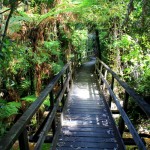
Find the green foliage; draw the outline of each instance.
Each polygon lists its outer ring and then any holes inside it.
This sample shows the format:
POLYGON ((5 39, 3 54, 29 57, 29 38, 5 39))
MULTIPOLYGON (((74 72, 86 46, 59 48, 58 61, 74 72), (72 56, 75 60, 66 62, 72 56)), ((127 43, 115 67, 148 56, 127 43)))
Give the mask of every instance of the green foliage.
MULTIPOLYGON (((32 103, 38 98, 34 95, 31 95, 21 98, 21 100, 26 101, 30 103, 32 103)), ((43 105, 44 104, 46 106, 50 106, 50 104, 49 95, 44 101, 43 105)))
POLYGON ((8 103, 3 100, 0 100, 1 109, 0 110, 0 119, 8 118, 9 117, 13 115, 18 114, 18 111, 21 106, 22 105, 18 102, 8 102, 8 103))
POLYGON ((72 44, 74 45, 75 49, 74 50, 79 53, 81 53, 81 57, 84 58, 85 56, 85 55, 87 48, 87 37, 88 39, 87 34, 87 30, 86 29, 82 30, 77 30, 79 29, 75 30, 72 36, 72 44))
POLYGON ((24 30, 23 27, 24 27, 24 23, 29 24, 29 23, 33 23, 35 19, 36 17, 37 19, 37 15, 35 18, 35 15, 31 16, 30 16, 26 13, 21 10, 16 11, 18 12, 17 16, 16 14, 12 16, 9 22, 9 34, 16 33, 17 32, 21 32, 19 31, 24 30))
MULTIPOLYGON (((1 59, 0 60, 0 71, 1 69, 0 75, 2 82, 5 82, 5 85, 7 89, 15 89, 19 92, 22 93, 29 88, 30 84, 30 81, 25 77, 27 73, 29 68, 30 68, 30 64, 28 60, 27 51, 27 47, 24 45, 16 45, 16 43, 9 40, 5 40, 4 46, 2 50, 2 53, 3 51, 5 61, 1 59)), ((29 48, 28 50, 30 50, 29 48)))
POLYGON ((46 48, 48 52, 49 52, 53 55, 57 55, 58 56, 61 54, 60 49, 60 43, 57 41, 44 41, 44 48, 46 48))
MULTIPOLYGON (((81 57, 84 58, 87 49, 86 45, 88 36, 87 35, 93 27, 99 30, 101 52, 104 61, 110 63, 113 70, 119 70, 119 72, 127 82, 139 92, 145 96, 149 96, 150 90, 150 47, 150 37, 149 33, 150 31, 149 24, 150 24, 148 4, 144 6, 143 1, 134 0, 134 8, 132 8, 131 13, 128 15, 129 9, 128 0, 117 0, 113 1, 107 0, 104 1, 100 0, 63 0, 59 1, 47 0, 31 0, 29 3, 29 8, 28 12, 24 12, 24 0, 21 4, 15 11, 10 20, 8 30, 8 37, 3 42, 3 48, 0 52, 0 57, 4 57, 0 61, 0 89, 13 89, 21 95, 28 95, 31 83, 31 81, 35 83, 37 79, 35 78, 36 74, 41 75, 41 80, 43 80, 52 73, 57 74, 63 67, 63 61, 66 62, 69 56, 69 60, 77 54, 81 54, 81 57), (38 73, 35 66, 40 66, 42 69, 38 73), (128 17, 127 26, 123 24, 126 17, 128 17), (36 30, 40 33, 29 34, 36 30), (44 69, 50 71, 46 74, 44 74, 44 69), (15 33, 19 37, 15 38, 15 33), (45 12, 42 16, 41 11, 45 12)), ((36 99, 35 95, 30 95, 21 99, 30 103, 34 102, 36 99)), ((10 116, 10 110, 14 109, 16 114, 18 107, 13 108, 4 103, 3 105, 7 105, 8 109, 6 115, 10 116)), ((87 42, 91 51, 93 47, 92 40, 87 42)), ((5 19, 0 29, 0 30, 4 31, 6 21, 5 19)), ((50 106, 48 98, 47 98, 43 105, 50 106)), ((7 0, 3 4, 9 7, 9 1, 7 0)), ((4 18, 6 19, 9 13, 5 13, 4 18)), ((36 124, 36 119, 31 123, 36 124)))
POLYGON ((54 61, 52 64, 52 69, 55 75, 59 73, 63 67, 64 65, 62 61, 60 61, 56 63, 54 61))
POLYGON ((12 116, 18 114, 19 108, 20 110, 21 104, 18 102, 6 102, 5 100, 1 99, 0 100, 0 121, 1 119, 0 124, 0 136, 2 136, 6 131, 10 124, 10 122, 5 123, 5 119, 7 119, 12 116))
POLYGON ((50 143, 44 143, 42 146, 42 150, 45 150, 50 149, 51 145, 50 143))
POLYGON ((36 100, 36 96, 34 95, 30 95, 22 98, 20 99, 28 102, 34 102, 36 100))
POLYGON ((149 96, 150 94, 150 87, 149 89, 150 86, 150 66, 148 66, 149 68, 145 69, 142 76, 141 75, 141 79, 140 77, 139 79, 138 85, 139 84, 137 91, 140 93, 145 96, 149 96))
POLYGON ((22 80, 19 87, 18 86, 18 90, 21 96, 23 93, 23 92, 28 91, 29 87, 30 89, 31 81, 26 79, 23 80, 22 78, 22 80))
POLYGON ((141 45, 137 42, 130 36, 126 34, 121 37, 121 39, 115 42, 114 41, 114 46, 119 48, 122 49, 122 61, 124 64, 124 71, 123 69, 124 75, 124 79, 126 79, 129 83, 129 84, 133 85, 133 81, 132 81, 134 78, 134 84, 136 88, 136 90, 144 95, 148 95, 150 93, 149 89, 150 81, 149 83, 150 73, 149 69, 150 67, 150 63, 149 65, 150 60, 150 56, 148 53, 147 55, 143 54, 143 51, 141 45))

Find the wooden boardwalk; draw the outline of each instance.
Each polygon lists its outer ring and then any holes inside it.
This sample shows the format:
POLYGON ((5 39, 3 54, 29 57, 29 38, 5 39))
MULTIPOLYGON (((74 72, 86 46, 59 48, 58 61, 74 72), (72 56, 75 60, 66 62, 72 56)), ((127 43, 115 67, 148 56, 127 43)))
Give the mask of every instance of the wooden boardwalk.
POLYGON ((57 141, 54 145, 53 149, 58 150, 99 150, 103 149, 104 150, 123 150, 124 146, 120 136, 112 118, 109 108, 103 98, 100 94, 96 82, 96 78, 94 75, 94 66, 95 60, 91 58, 91 61, 83 64, 76 75, 70 95, 65 107, 62 117, 60 131, 57 135, 57 141))

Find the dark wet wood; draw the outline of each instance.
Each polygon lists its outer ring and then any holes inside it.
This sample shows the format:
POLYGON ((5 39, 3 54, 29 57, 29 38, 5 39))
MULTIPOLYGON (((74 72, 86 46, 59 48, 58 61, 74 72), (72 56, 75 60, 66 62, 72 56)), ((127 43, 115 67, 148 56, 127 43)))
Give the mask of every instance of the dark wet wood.
POLYGON ((70 150, 77 149, 81 150, 84 149, 89 150, 112 149, 119 149, 123 150, 124 146, 123 142, 116 127, 113 119, 110 112, 109 108, 103 98, 100 94, 96 83, 96 79, 94 75, 94 66, 95 60, 91 60, 91 61, 84 64, 80 69, 76 75, 71 92, 62 115, 62 119, 60 129, 57 134, 58 135, 55 139, 56 141, 53 142, 53 150, 70 150))

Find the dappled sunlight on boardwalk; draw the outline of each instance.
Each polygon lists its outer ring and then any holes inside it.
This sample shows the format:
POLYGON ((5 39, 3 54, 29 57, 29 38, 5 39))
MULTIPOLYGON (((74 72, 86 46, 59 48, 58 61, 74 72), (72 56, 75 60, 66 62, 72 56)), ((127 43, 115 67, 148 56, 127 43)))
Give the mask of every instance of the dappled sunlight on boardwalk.
POLYGON ((56 147, 57 150, 66 150, 79 149, 89 150, 110 149, 115 149, 113 150, 121 149, 125 149, 122 145, 122 141, 120 140, 119 135, 117 129, 116 129, 109 110, 108 107, 104 101, 102 96, 99 93, 96 82, 96 79, 94 75, 94 70, 95 59, 90 59, 92 60, 88 62, 84 64, 83 64, 76 74, 75 78, 66 107, 62 115, 61 126, 60 132, 58 137, 58 141, 56 147))

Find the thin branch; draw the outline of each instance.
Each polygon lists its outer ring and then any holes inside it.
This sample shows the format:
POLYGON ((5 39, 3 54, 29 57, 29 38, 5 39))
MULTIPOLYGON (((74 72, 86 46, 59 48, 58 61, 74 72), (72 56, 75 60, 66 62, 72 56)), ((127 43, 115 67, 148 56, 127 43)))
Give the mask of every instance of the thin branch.
POLYGON ((2 14, 10 10, 10 8, 2 12, 0 12, 0 14, 2 14))
POLYGON ((11 5, 10 12, 6 21, 5 27, 3 35, 0 46, 0 53, 2 50, 3 46, 3 42, 7 33, 9 22, 12 15, 16 7, 17 7, 15 2, 14 1, 11 5))
MULTIPOLYGON (((7 9, 2 12, 0 12, 0 15, 12 9, 10 8, 7 9)), ((19 5, 23 2, 19 2, 18 5, 22 6, 24 5, 19 5)))

